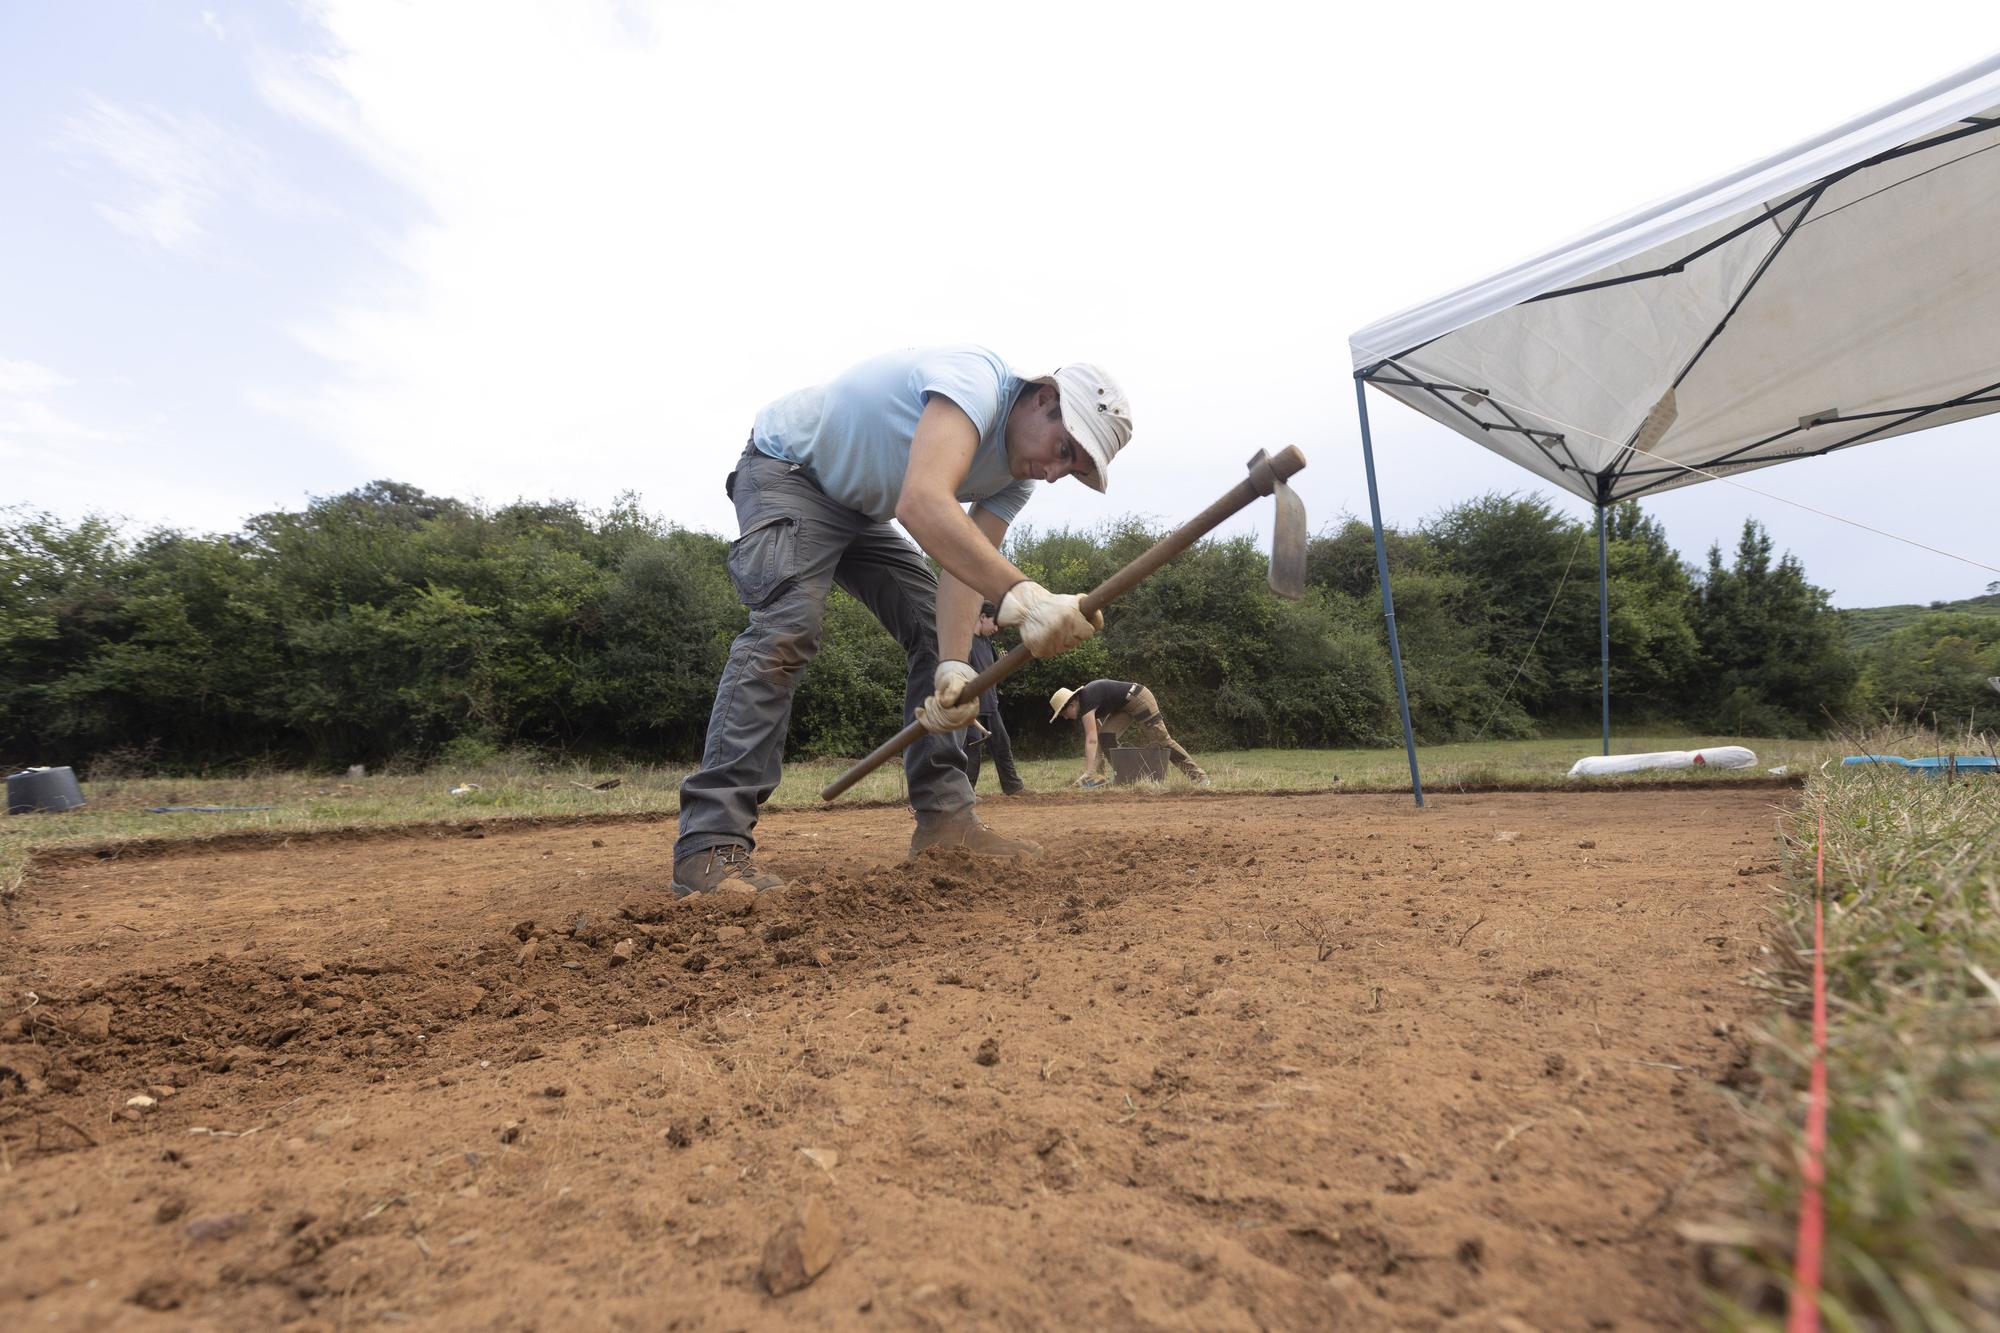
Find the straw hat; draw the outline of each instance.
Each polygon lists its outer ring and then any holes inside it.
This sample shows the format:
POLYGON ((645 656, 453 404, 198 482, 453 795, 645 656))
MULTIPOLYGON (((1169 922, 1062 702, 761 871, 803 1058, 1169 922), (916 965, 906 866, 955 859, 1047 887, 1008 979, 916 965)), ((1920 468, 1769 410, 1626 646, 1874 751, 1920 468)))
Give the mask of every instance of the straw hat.
POLYGON ((1067 688, 1057 688, 1050 697, 1050 703, 1052 708, 1051 723, 1059 718, 1064 708, 1077 691, 1067 688))

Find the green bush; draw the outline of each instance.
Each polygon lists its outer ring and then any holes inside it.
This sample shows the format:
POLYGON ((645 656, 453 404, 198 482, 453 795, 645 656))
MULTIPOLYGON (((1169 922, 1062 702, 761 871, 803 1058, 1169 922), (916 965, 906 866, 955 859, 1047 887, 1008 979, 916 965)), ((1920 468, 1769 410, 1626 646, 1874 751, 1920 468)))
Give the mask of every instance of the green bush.
MULTIPOLYGON (((561 502, 482 508, 385 480, 293 510, 256 515, 232 535, 151 532, 130 540, 101 518, 71 524, 20 509, 0 516, 0 758, 39 763, 145 751, 167 769, 250 761, 340 766, 470 755, 466 744, 686 761, 699 755, 720 668, 746 617, 726 572, 726 541, 654 520, 628 495, 603 512, 561 502)), ((1363 746, 1393 742, 1399 730, 1370 528, 1350 517, 1308 543, 1308 596, 1289 604, 1268 593, 1266 554, 1248 537, 1203 541, 1108 608, 1105 632, 1060 659, 1032 662, 1000 686, 1001 708, 1023 754, 1073 751, 1074 726, 1049 724, 1048 695, 1105 676, 1152 687, 1177 735, 1192 747, 1363 746)), ((1981 715, 1983 675, 2000 673, 1993 632, 1954 620, 1927 620, 1872 657, 1863 687, 1823 593, 1750 522, 1731 564, 1712 552, 1705 572, 1683 566, 1657 524, 1626 504, 1607 516, 1616 716, 1760 734, 1802 734, 1859 699, 1949 723, 1981 715)), ((1416 530, 1385 533, 1414 724, 1425 742, 1521 737, 1595 721, 1598 696, 1594 534, 1538 497, 1489 495, 1451 508, 1416 530)), ((860 605, 837 593, 794 703, 788 749, 804 757, 864 753, 900 725, 904 653, 860 605)), ((1149 547, 1162 532, 1129 518, 1094 529, 1017 530, 1008 551, 1023 572, 1058 591, 1086 591, 1149 547)))

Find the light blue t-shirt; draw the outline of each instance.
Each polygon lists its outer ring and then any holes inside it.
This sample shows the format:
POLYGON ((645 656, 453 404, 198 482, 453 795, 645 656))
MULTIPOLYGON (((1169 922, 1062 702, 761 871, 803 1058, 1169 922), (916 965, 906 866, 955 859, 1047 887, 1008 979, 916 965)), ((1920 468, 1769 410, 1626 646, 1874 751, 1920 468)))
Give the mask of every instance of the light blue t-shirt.
POLYGON ((1011 524, 1037 483, 1011 477, 1004 441, 1006 417, 1024 383, 997 354, 977 345, 902 349, 864 361, 825 384, 797 391, 769 403, 757 416, 752 437, 756 449, 771 457, 806 466, 829 497, 880 522, 894 517, 919 417, 930 395, 938 393, 957 405, 979 430, 979 444, 955 498, 962 502, 975 502, 1011 524))

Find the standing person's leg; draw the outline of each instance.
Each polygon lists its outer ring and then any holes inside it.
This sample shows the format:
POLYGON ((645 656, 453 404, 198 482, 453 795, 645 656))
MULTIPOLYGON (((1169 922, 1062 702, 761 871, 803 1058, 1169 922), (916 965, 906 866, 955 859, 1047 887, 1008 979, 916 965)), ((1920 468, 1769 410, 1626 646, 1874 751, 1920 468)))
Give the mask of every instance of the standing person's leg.
POLYGON ((842 552, 866 519, 827 498, 800 468, 747 450, 727 488, 737 508, 741 536, 730 547, 728 569, 750 619, 731 646, 709 719, 702 765, 682 782, 674 883, 676 893, 706 892, 731 874, 764 889, 781 881, 748 866, 759 809, 778 784, 793 695, 799 678, 817 650, 826 599, 842 552))
MULTIPOLYGON (((965 760, 963 768, 968 781, 968 785, 976 791, 981 766, 984 742, 970 740, 971 728, 963 735, 965 760)), ((981 726, 985 725, 986 719, 982 717, 978 721, 981 726)))
POLYGON ((1025 790, 1025 784, 1018 772, 1011 751, 1011 739, 999 714, 996 713, 981 719, 991 733, 985 746, 991 757, 1003 794, 1016 795, 1025 790))
MULTIPOLYGON (((904 718, 906 726, 930 692, 938 659, 935 618, 936 581, 920 552, 884 522, 864 529, 848 546, 836 569, 837 585, 863 603, 904 647, 908 664, 904 718)), ((973 811, 976 800, 966 773, 961 732, 927 733, 904 752, 910 801, 918 823, 911 854, 931 845, 961 845, 978 852, 995 855, 1033 854, 1041 850, 1032 843, 1002 837, 981 825, 973 811)))

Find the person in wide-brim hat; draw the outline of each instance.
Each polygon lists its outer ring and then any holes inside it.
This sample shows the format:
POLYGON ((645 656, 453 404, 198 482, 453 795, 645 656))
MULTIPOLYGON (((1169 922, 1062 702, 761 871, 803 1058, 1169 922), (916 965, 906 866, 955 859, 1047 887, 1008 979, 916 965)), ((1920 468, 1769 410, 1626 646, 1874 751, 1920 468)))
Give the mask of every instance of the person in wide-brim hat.
POLYGON ((1103 751, 1099 736, 1108 735, 1114 743, 1139 746, 1156 746, 1166 750, 1172 763, 1200 788, 1212 785, 1209 777, 1167 730, 1156 698, 1151 690, 1134 682, 1097 679, 1077 689, 1059 688, 1050 695, 1051 724, 1064 717, 1081 721, 1085 745, 1085 768, 1073 785, 1093 786, 1102 784, 1103 751))

